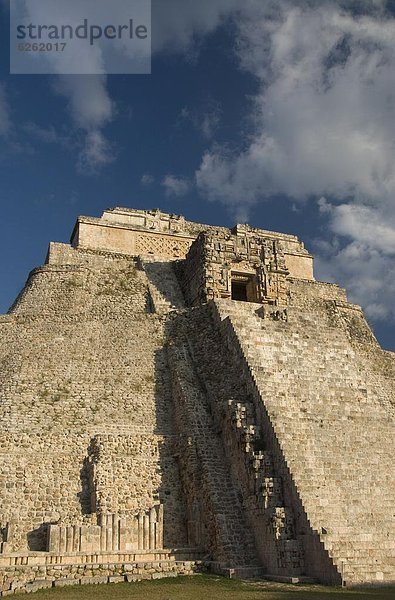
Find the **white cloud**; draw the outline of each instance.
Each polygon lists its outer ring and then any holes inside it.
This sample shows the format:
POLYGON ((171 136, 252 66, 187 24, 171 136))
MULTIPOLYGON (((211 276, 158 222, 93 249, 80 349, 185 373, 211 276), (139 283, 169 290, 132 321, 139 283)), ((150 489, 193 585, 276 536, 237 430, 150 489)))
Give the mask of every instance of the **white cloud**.
POLYGON ((186 195, 190 189, 191 185, 187 179, 180 177, 176 177, 173 175, 167 175, 163 180, 161 184, 165 189, 166 196, 171 197, 181 197, 186 195))
POLYGON ((140 182, 142 186, 147 188, 152 186, 154 184, 155 180, 153 176, 149 174, 143 174, 143 175, 140 182))
POLYGON ((262 83, 261 92, 254 103, 255 136, 244 152, 231 157, 221 148, 212 149, 204 155, 197 177, 198 185, 208 197, 236 205, 241 197, 248 204, 281 192, 293 198, 302 199, 323 194, 343 198, 359 196, 378 199, 395 190, 395 175, 393 168, 395 129, 395 105, 393 101, 395 85, 395 20, 378 21, 372 17, 354 18, 342 12, 334 2, 306 8, 283 1, 277 4, 250 2, 251 14, 245 14, 240 26, 240 60, 243 67, 252 71, 262 83), (270 20, 267 6, 273 9, 270 20))
POLYGON ((105 137, 102 130, 115 116, 115 106, 108 93, 106 86, 106 77, 93 75, 87 76, 77 75, 73 76, 59 76, 54 85, 54 90, 68 100, 68 106, 75 128, 85 130, 84 148, 80 151, 78 166, 81 173, 95 173, 102 167, 112 162, 114 158, 110 143, 105 137))
POLYGON ((206 197, 224 203, 240 219, 247 218, 251 206, 277 194, 287 195, 293 203, 320 198, 320 212, 328 222, 326 233, 317 248, 320 255, 317 264, 319 276, 343 283, 347 287, 353 300, 363 305, 373 319, 394 319, 395 265, 395 171, 393 167, 395 156, 395 19, 385 11, 385 2, 359 2, 358 13, 347 9, 347 2, 327 1, 318 2, 281 0, 277 2, 271 1, 247 0, 238 23, 238 54, 241 67, 254 75, 260 84, 260 91, 251 107, 251 117, 255 130, 244 151, 235 154, 216 144, 204 154, 196 179, 199 189, 206 197), (324 197, 338 200, 331 203, 324 197))
POLYGON ((335 234, 353 239, 376 252, 395 257, 395 217, 389 213, 385 219, 385 212, 379 211, 370 207, 353 204, 344 204, 333 207, 331 213, 331 229, 335 234))
POLYGON ((392 213, 383 212, 370 207, 353 204, 332 205, 326 202, 324 207, 325 215, 329 217, 330 230, 334 235, 327 240, 319 240, 316 244, 317 257, 316 264, 316 272, 320 278, 346 285, 350 299, 364 306, 368 316, 375 320, 395 320, 395 219, 392 213))
POLYGON ((115 153, 111 145, 99 130, 92 130, 86 135, 84 148, 80 152, 77 166, 80 173, 90 175, 95 173, 102 167, 114 161, 116 157, 115 153))
POLYGON ((110 97, 106 88, 106 76, 100 76, 90 75, 86 76, 77 75, 73 76, 59 76, 53 87, 57 93, 64 96, 68 101, 68 107, 72 118, 76 126, 88 131, 101 128, 111 121, 114 115, 114 104, 110 97))

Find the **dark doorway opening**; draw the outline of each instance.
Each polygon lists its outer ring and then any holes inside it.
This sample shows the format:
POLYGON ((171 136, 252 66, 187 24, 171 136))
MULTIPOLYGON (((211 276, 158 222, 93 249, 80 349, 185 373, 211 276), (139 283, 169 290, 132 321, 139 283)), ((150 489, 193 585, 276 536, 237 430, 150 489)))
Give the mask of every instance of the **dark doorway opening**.
POLYGON ((247 282, 232 281, 231 290, 232 296, 232 300, 248 302, 247 293, 247 282))

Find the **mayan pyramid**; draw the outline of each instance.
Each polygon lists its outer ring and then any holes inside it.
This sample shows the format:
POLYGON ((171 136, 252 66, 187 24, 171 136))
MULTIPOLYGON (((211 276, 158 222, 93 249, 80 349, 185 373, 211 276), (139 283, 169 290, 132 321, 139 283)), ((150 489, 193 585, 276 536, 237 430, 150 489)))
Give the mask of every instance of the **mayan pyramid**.
POLYGON ((334 584, 395 582, 394 533, 394 451, 395 353, 381 350, 359 306, 350 303, 343 288, 314 280, 312 257, 297 237, 237 224, 233 229, 190 223, 180 216, 117 207, 106 211, 101 218, 79 217, 70 244, 51 243, 45 264, 31 272, 25 286, 8 313, 0 318, 0 591, 94 581, 154 578, 205 570, 240 577, 266 576, 282 581, 314 580, 334 584))

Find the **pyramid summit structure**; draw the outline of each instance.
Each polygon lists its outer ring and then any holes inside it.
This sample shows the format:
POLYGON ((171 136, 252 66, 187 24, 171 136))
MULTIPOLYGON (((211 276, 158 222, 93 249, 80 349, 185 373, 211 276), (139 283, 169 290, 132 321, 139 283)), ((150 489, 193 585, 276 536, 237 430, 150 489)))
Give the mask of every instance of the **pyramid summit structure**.
POLYGON ((395 582, 394 455, 395 353, 381 350, 359 306, 350 303, 343 288, 314 280, 313 258, 297 237, 238 224, 232 229, 188 222, 182 216, 124 208, 107 209, 101 218, 79 217, 69 244, 51 243, 45 264, 31 272, 25 286, 8 313, 0 317, 0 587, 2 593, 78 583, 147 579, 206 571, 241 577, 267 577, 282 581, 313 580, 329 584, 379 584, 395 582))

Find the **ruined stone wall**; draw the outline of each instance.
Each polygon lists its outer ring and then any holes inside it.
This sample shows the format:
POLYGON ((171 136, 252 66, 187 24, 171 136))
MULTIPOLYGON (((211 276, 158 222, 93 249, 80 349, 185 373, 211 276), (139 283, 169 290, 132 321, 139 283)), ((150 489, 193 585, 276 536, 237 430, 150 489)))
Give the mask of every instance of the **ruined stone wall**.
POLYGON ((187 543, 186 531, 179 477, 178 465, 175 461, 176 451, 176 440, 174 436, 153 435, 127 436, 100 435, 95 438, 90 450, 95 467, 93 476, 96 495, 96 510, 100 513, 128 513, 154 504, 162 503, 166 512, 163 542, 165 548, 178 547, 186 547, 187 543), (118 486, 116 482, 125 482, 126 485, 118 486))
POLYGON ((0 529, 16 519, 7 542, 7 551, 25 549, 45 549, 48 524, 60 521, 69 524, 92 522, 94 511, 148 509, 161 502, 166 513, 164 539, 169 546, 184 547, 186 539, 178 466, 172 450, 173 421, 169 378, 164 350, 163 319, 152 313, 148 279, 132 258, 102 253, 86 252, 59 245, 51 248, 48 264, 34 271, 9 314, 0 320, 0 445, 1 463, 0 494, 0 529), (100 439, 100 458, 96 465, 97 487, 92 488, 89 460, 93 438, 100 439))
POLYGON ((179 553, 173 554, 163 552, 150 555, 123 554, 118 557, 113 554, 100 556, 94 555, 80 556, 78 563, 76 557, 52 556, 53 562, 41 564, 42 557, 38 554, 25 557, 26 561, 21 561, 17 564, 2 566, 0 573, 0 592, 3 597, 17 593, 29 593, 44 589, 83 585, 94 585, 108 583, 136 582, 181 576, 185 576, 207 571, 207 567, 201 560, 197 560, 193 557, 179 553), (69 560, 61 563, 65 558, 69 560))

